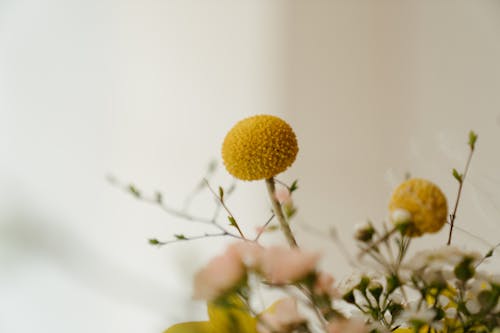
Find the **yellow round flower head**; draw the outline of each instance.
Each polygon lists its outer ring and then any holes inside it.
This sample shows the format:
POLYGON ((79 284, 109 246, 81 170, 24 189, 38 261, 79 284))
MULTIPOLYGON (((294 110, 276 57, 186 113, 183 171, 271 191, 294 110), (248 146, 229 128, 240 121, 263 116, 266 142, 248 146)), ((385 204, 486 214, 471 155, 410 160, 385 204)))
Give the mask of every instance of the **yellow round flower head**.
POLYGON ((234 177, 244 180, 251 180, 268 179, 286 170, 295 160, 298 150, 297 140, 295 134, 290 126, 284 121, 276 116, 266 115, 258 115, 241 120, 228 132, 223 143, 222 150, 222 157, 226 168, 234 177))
POLYGON ((389 205, 389 209, 394 223, 403 222, 411 222, 407 232, 410 237, 420 236, 425 233, 434 233, 440 230, 446 222, 448 213, 447 200, 439 187, 427 180, 414 178, 406 181, 399 185, 393 193, 389 205), (407 219, 407 221, 402 221, 402 219, 407 219))

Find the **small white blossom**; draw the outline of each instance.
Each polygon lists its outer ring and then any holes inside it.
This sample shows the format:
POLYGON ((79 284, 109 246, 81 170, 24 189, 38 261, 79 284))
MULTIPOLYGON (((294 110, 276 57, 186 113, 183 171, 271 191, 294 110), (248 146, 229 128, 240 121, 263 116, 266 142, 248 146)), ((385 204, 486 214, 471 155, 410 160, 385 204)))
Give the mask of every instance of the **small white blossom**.
POLYGON ((405 265, 405 267, 413 270, 419 270, 426 267, 429 268, 434 267, 442 271, 445 266, 451 266, 453 267, 461 262, 466 257, 474 259, 473 260, 472 264, 478 263, 482 256, 476 252, 467 252, 455 246, 446 246, 439 248, 420 251, 405 265))
POLYGON ((481 308, 479 302, 475 299, 471 299, 466 302, 466 307, 469 312, 473 314, 475 314, 479 312, 481 308))
POLYGON ((410 221, 411 221, 412 215, 411 217, 411 213, 404 209, 395 209, 391 214, 391 218, 393 222, 397 225, 397 224, 406 223, 410 221))
POLYGON ((400 318, 405 322, 415 321, 419 321, 429 323, 432 321, 435 316, 435 311, 426 307, 427 306, 422 306, 418 307, 417 303, 412 302, 403 312, 400 318))

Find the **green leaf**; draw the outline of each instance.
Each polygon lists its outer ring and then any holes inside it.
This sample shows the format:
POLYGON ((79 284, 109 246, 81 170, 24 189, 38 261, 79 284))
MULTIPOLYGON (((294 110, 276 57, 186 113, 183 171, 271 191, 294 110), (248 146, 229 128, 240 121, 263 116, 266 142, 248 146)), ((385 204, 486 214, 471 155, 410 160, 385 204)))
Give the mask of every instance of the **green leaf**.
POLYGON ((455 276, 460 280, 465 281, 466 281, 473 277, 475 273, 475 269, 472 264, 473 263, 473 259, 468 257, 465 257, 460 263, 455 266, 454 271, 455 276))
POLYGON ((222 302, 212 302, 208 304, 208 313, 213 330, 214 333, 256 333, 256 319, 252 317, 243 301, 237 296, 231 295, 222 302))
POLYGON ((207 321, 208 322, 191 322, 181 323, 174 325, 162 333, 214 333, 211 323, 207 321))
POLYGON ((462 183, 463 179, 463 175, 459 173, 456 169, 453 169, 452 172, 454 178, 460 183, 462 183))
POLYGON ((154 245, 158 245, 161 243, 156 239, 150 239, 148 240, 149 244, 154 245))
POLYGON ((342 298, 345 301, 349 303, 354 304, 355 302, 355 298, 353 290, 350 290, 350 291, 343 295, 342 298))
POLYGON ((374 284, 369 286, 368 290, 377 301, 377 303, 383 291, 383 287, 382 285, 378 283, 374 283, 374 284))
POLYGON ((277 225, 270 225, 266 227, 265 232, 273 232, 279 230, 279 226, 277 225))
POLYGON ((296 214, 297 210, 293 205, 288 205, 288 204, 283 206, 284 213, 287 219, 290 219, 296 214))
POLYGON ((178 240, 187 240, 187 238, 182 234, 175 234, 174 237, 178 240))
POLYGON ((474 150, 475 148, 475 144, 477 140, 478 136, 476 133, 471 130, 469 133, 469 139, 468 144, 471 150, 474 150))
POLYGON ((134 196, 138 198, 142 197, 140 192, 134 185, 130 184, 128 187, 128 191, 134 196))
POLYGON ((219 197, 222 202, 223 200, 224 194, 224 190, 220 185, 218 189, 219 193, 219 197))
POLYGON ((237 227, 237 224, 235 219, 233 218, 235 217, 229 216, 228 215, 228 219, 230 223, 230 226, 237 227))
POLYGON ((397 275, 392 274, 386 277, 386 284, 387 294, 391 294, 394 290, 400 286, 401 286, 401 282, 398 277, 397 275))
POLYGON ((298 189, 298 180, 294 180, 289 189, 290 193, 292 193, 298 189))

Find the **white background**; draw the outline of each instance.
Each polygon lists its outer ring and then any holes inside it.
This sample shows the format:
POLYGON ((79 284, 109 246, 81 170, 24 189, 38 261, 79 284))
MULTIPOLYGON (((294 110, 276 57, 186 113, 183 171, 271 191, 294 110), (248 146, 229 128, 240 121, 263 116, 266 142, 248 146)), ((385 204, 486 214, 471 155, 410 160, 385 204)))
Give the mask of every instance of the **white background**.
MULTIPOLYGON (((479 133, 479 141, 459 211, 458 225, 481 237, 482 241, 457 230, 456 244, 483 251, 500 240, 500 17, 500 1, 220 1, 2 0, 0 10, 0 332, 158 332, 177 321, 203 317, 203 305, 190 301, 192 273, 223 248, 223 240, 213 239, 155 249, 145 242, 150 236, 166 240, 174 233, 196 234, 206 230, 162 214, 157 208, 134 200, 105 181, 108 174, 136 184, 149 193, 162 189, 166 200, 177 208, 203 175, 210 159, 219 159, 220 145, 227 130, 240 118, 261 112, 282 115, 296 130, 301 151, 295 165, 280 178, 288 181, 299 177, 301 187, 295 199, 301 211, 295 225, 301 245, 325 252, 324 266, 340 279, 348 270, 345 259, 328 240, 320 241, 303 225, 324 231, 335 225, 345 242, 349 244, 354 224, 370 218, 379 223, 386 216, 387 198, 406 172, 438 182, 453 203, 457 186, 449 170, 463 167, 467 153, 466 141, 469 128, 479 133)), ((248 233, 264 220, 268 210, 263 183, 241 183, 230 203, 248 233)), ((198 214, 210 214, 213 203, 209 193, 204 193, 193 205, 198 214)), ((447 235, 444 229, 440 234, 417 241, 418 246, 444 243, 447 235)), ((232 179, 220 168, 214 183, 228 186, 232 179)))

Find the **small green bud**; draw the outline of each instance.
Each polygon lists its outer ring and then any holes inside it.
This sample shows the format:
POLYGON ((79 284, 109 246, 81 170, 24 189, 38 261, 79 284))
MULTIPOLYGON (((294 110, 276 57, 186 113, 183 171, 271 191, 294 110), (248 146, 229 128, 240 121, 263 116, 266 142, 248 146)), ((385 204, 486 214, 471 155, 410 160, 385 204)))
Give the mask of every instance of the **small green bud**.
POLYGON ((363 276, 358 284, 355 288, 356 289, 360 290, 361 292, 365 292, 370 283, 370 278, 366 276, 363 276))
POLYGON ((223 201, 224 195, 224 190, 220 185, 218 189, 219 193, 219 197, 221 201, 223 201))
POLYGON ((435 309, 434 307, 435 313, 434 321, 438 321, 444 318, 446 315, 445 311, 441 308, 440 307, 436 307, 435 309))
POLYGON ((366 242, 364 243, 371 241, 375 233, 375 230, 371 224, 372 223, 367 223, 369 224, 364 225, 356 230, 355 235, 355 239, 361 242, 366 242))
POLYGON ((343 295, 342 299, 347 302, 353 304, 355 304, 355 299, 353 290, 352 290, 347 293, 343 295))
POLYGON ((404 222, 396 223, 396 225, 395 226, 402 236, 403 235, 407 235, 409 230, 413 227, 413 223, 411 221, 408 221, 404 222))
POLYGON ((288 218, 286 219, 290 219, 296 214, 297 210, 296 207, 292 204, 285 204, 282 206, 285 216, 288 218))
POLYGON ((387 291, 388 294, 392 293, 392 292, 400 286, 401 286, 401 283, 397 275, 391 275, 386 277, 387 291))
POLYGON ((472 264, 473 259, 468 257, 466 257, 455 267, 454 272, 455 275, 459 280, 466 281, 473 277, 475 273, 475 269, 472 264))
POLYGON ((463 175, 461 174, 454 168, 453 170, 452 168, 452 173, 454 178, 460 183, 462 183, 463 179, 463 175))
POLYGON ((228 217, 228 218, 230 226, 237 227, 237 224, 235 219, 233 218, 235 217, 229 216, 228 217))
POLYGON ((388 307, 388 311, 390 312, 392 317, 394 318, 401 314, 404 308, 401 304, 395 303, 391 303, 388 307))
POLYGON ((130 184, 128 187, 128 191, 134 196, 138 198, 142 197, 140 192, 134 185, 130 184))
POLYGON ((468 144, 471 150, 474 150, 475 148, 475 144, 477 140, 478 136, 476 133, 471 130, 469 133, 469 139, 468 144))
POLYGON ((149 239, 148 241, 150 245, 158 245, 161 243, 156 239, 149 239))
POLYGON ((178 240, 187 240, 187 238, 182 234, 175 234, 174 237, 178 240))
POLYGON ((377 283, 372 283, 368 288, 368 290, 377 301, 378 301, 383 291, 383 287, 381 284, 377 283))
POLYGON ((495 249, 493 249, 495 248, 491 249, 485 254, 484 258, 487 258, 492 257, 495 249))

